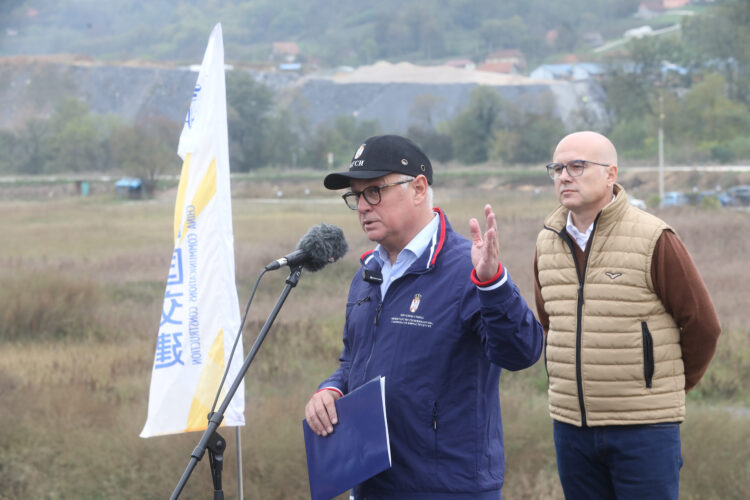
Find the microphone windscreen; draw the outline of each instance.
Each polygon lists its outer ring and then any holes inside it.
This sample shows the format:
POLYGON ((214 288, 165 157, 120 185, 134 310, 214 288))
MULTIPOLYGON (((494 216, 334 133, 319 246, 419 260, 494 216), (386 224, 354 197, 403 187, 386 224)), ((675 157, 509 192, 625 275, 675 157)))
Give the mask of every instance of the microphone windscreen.
POLYGON ((319 225, 311 227, 307 234, 302 237, 297 246, 298 249, 304 251, 307 256, 303 268, 311 272, 317 271, 321 269, 326 265, 334 262, 343 256, 348 250, 348 245, 344 237, 343 231, 337 226, 323 223, 319 225))

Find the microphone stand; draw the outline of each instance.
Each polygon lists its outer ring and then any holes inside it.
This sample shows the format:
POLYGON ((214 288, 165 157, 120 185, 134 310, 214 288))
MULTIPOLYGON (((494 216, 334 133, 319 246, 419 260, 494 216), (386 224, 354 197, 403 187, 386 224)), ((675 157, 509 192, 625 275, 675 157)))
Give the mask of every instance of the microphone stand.
POLYGON ((223 462, 223 452, 226 446, 226 442, 216 431, 224 418, 224 414, 243 379, 258 350, 290 292, 297 284, 301 276, 302 266, 298 265, 292 267, 290 274, 285 280, 286 284, 269 316, 257 337, 239 372, 218 410, 208 415, 208 426, 198 444, 192 452, 190 461, 187 466, 185 471, 169 499, 176 500, 179 496, 196 466, 203 456, 206 450, 209 449, 209 456, 212 468, 212 477, 214 485, 214 500, 223 500, 224 496, 221 486, 221 470, 223 462))

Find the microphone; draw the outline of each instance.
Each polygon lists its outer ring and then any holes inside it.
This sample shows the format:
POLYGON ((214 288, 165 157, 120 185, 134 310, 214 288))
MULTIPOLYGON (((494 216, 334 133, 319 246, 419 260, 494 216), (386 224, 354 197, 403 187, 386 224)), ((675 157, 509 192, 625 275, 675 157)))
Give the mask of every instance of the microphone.
POLYGON ((295 251, 268 264, 264 269, 269 270, 275 270, 285 265, 292 267, 302 265, 303 269, 311 272, 315 272, 342 257, 348 251, 348 245, 340 228, 334 225, 321 224, 311 227, 308 231, 300 240, 295 251))

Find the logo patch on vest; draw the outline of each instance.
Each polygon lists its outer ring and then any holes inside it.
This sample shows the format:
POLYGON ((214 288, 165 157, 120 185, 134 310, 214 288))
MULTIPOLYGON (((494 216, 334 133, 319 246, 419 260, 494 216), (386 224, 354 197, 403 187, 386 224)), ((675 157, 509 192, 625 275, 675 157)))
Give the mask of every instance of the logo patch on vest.
POLYGON ((609 277, 609 278, 613 280, 623 275, 621 273, 605 272, 605 275, 609 277))

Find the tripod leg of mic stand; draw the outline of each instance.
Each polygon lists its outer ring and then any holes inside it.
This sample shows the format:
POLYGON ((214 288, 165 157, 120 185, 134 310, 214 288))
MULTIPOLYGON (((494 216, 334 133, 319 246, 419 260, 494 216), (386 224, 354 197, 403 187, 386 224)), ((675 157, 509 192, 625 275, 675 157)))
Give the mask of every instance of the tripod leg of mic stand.
MULTIPOLYGON (((209 441, 215 439, 216 430, 220 425, 230 401, 238 389, 241 382, 269 330, 288 295, 298 282, 302 272, 302 265, 294 267, 286 280, 284 289, 246 358, 237 376, 231 385, 222 403, 217 411, 209 414, 209 425, 192 453, 187 467, 170 497, 170 500, 177 500, 186 483, 208 446, 209 441)), ((221 438, 222 446, 221 453, 226 446, 226 442, 221 438)), ((223 498, 223 492, 221 497, 213 497, 216 499, 223 498)))
POLYGON ((214 432, 208 442, 207 447, 209 454, 209 460, 214 488, 213 500, 224 500, 222 484, 223 453, 226 448, 226 441, 216 432, 214 432))

